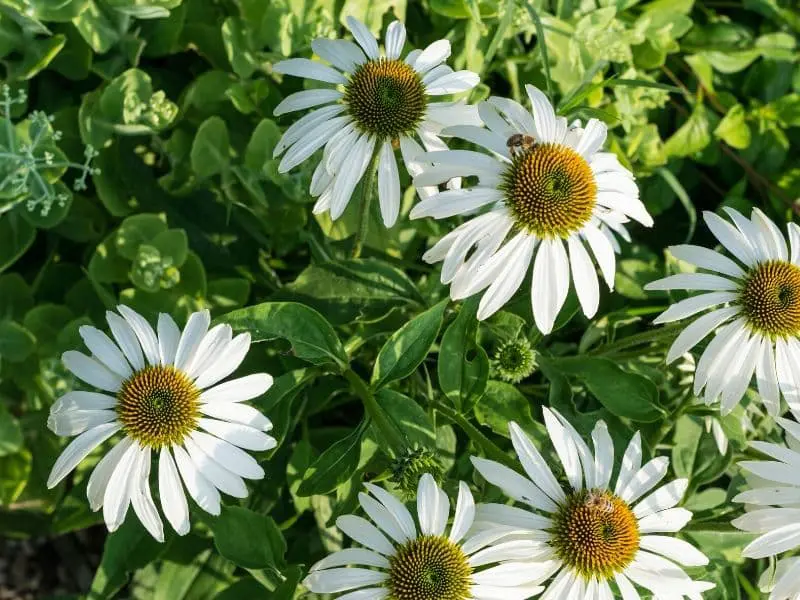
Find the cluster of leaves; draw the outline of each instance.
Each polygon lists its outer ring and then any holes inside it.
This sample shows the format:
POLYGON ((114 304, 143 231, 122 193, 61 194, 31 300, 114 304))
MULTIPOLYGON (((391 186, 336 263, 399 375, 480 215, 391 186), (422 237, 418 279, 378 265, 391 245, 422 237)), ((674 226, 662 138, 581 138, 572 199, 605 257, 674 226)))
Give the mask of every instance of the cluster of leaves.
MULTIPOLYGON (((730 501, 744 483, 736 464, 749 439, 777 439, 770 422, 748 403, 724 418, 692 398, 690 360, 666 369, 663 355, 676 330, 655 330, 647 323, 670 299, 642 291, 643 284, 677 267, 661 248, 687 239, 710 243, 709 234, 696 226, 698 211, 758 206, 782 220, 791 220, 800 197, 800 10, 789 0, 618 0, 614 1, 334 0, 3 0, 0 4, 0 77, 7 86, 0 101, 0 537, 65 536, 101 522, 84 501, 92 460, 81 466, 70 484, 46 490, 46 474, 64 444, 45 428, 48 407, 76 383, 60 364, 61 352, 80 347, 78 326, 103 323, 104 311, 123 301, 152 318, 162 310, 181 320, 199 307, 252 334, 256 343, 242 370, 268 371, 277 377, 274 387, 254 404, 274 421, 278 447, 258 458, 268 474, 239 505, 231 500, 218 518, 193 513, 194 532, 159 546, 133 518, 108 539, 88 597, 196 599, 294 598, 303 593, 298 581, 311 561, 343 545, 334 519, 354 509, 362 480, 377 480, 404 494, 421 469, 433 471, 451 492, 458 478, 471 482, 487 501, 498 497, 470 469, 470 453, 511 461, 506 424, 515 419, 536 441, 544 441, 540 405, 556 407, 583 433, 604 418, 618 446, 641 429, 648 453, 671 453, 672 474, 691 480, 685 503, 696 515, 686 533, 712 560, 703 577, 719 584, 712 598, 757 600, 755 582, 766 565, 742 561, 740 551, 750 538, 729 526, 739 508, 730 501), (273 107, 302 84, 272 74, 271 64, 290 54, 307 55, 313 37, 340 35, 346 15, 358 16, 376 33, 393 17, 406 21, 411 45, 419 47, 444 36, 452 41, 454 68, 469 68, 482 76, 471 103, 495 93, 523 101, 525 82, 547 89, 565 117, 601 117, 610 127, 609 147, 635 172, 656 226, 652 232, 634 231, 634 243, 620 257, 615 294, 605 294, 597 318, 587 322, 570 298, 551 336, 537 333, 525 294, 489 321, 477 324, 474 302, 450 303, 436 271, 418 258, 448 224, 402 219, 387 232, 373 214, 363 259, 347 258, 358 219, 356 201, 338 222, 311 214, 310 165, 280 175, 271 153, 290 118, 272 119, 273 107), (517 383, 505 382, 499 349, 522 338, 534 349, 536 369, 517 383)), ((406 188, 404 215, 415 199, 406 188)))

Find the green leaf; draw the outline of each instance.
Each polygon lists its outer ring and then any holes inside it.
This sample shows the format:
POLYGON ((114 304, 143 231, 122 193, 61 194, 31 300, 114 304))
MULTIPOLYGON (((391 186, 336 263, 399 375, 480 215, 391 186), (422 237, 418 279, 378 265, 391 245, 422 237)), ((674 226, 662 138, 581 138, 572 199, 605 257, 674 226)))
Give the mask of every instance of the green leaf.
MULTIPOLYGON (((4 456, 0 456, 0 506, 11 504, 16 501, 25 489, 31 474, 33 461, 32 454, 27 450, 23 450, 4 456)), ((5 534, 9 534, 13 529, 0 523, 0 528, 5 534)), ((11 511, 16 524, 20 516, 20 510, 11 511)))
POLYGON ((36 337, 24 327, 14 321, 4 320, 0 322, 0 359, 12 362, 21 362, 34 352, 36 344, 36 337))
POLYGON ((140 245, 150 243, 158 235, 168 230, 163 216, 153 214, 138 214, 125 219, 120 226, 114 239, 116 249, 119 255, 129 260, 135 259, 140 245))
POLYGON ((165 259, 169 259, 171 266, 178 267, 182 266, 188 255, 188 239, 185 231, 181 229, 170 229, 160 233, 150 240, 149 244, 159 250, 161 256, 165 259))
POLYGON ((425 304, 414 284, 403 271, 377 259, 352 259, 342 261, 314 264, 305 269, 296 280, 287 286, 287 290, 299 295, 305 302, 322 312, 336 324, 345 324, 355 319, 368 320, 384 317, 392 307, 407 305, 425 304))
POLYGON ((456 319, 452 322, 443 335, 439 354, 438 369, 439 384, 445 394, 459 411, 468 411, 483 395, 487 385, 490 363, 486 351, 476 342, 477 326, 478 322, 476 318, 478 302, 476 298, 464 303, 456 319))
POLYGON ((247 167, 257 173, 263 173, 265 167, 269 162, 273 161, 273 151, 281 136, 281 131, 278 125, 273 121, 269 119, 262 119, 256 127, 251 136, 245 151, 244 160, 247 167))
POLYGON ((533 434, 540 426, 535 423, 530 412, 530 402, 515 386, 501 381, 489 381, 484 395, 480 402, 474 407, 474 414, 479 423, 490 428, 497 434, 507 438, 509 437, 508 423, 515 420, 526 432, 533 434))
POLYGON ((447 298, 413 319, 393 334, 381 349, 376 360, 371 379, 371 385, 375 390, 391 382, 408 376, 420 365, 429 352, 438 335, 448 302, 447 298))
POLYGON ((4 275, 0 276, 0 320, 5 318, 19 320, 25 315, 27 311, 33 307, 34 301, 33 295, 30 288, 24 278, 19 273, 9 273, 4 275))
MULTIPOLYGON (((376 400, 400 434, 408 441, 411 446, 418 446, 436 450, 436 432, 430 417, 418 403, 406 395, 387 388, 377 391, 376 400)), ((373 424, 372 434, 375 440, 382 440, 379 430, 373 424)))
POLYGON ((238 17, 229 17, 222 23, 222 38, 226 53, 235 73, 243 79, 249 78, 255 71, 258 66, 258 58, 253 51, 249 38, 247 22, 238 17))
POLYGON ((288 302, 269 302, 233 311, 223 316, 220 321, 228 323, 237 331, 246 331, 250 333, 254 342, 258 342, 278 338, 285 338, 291 343, 298 358, 319 365, 332 364, 341 369, 347 368, 348 358, 339 339, 332 327, 321 314, 310 308, 301 304, 288 302))
POLYGON ((702 151, 711 141, 709 120, 703 103, 697 103, 694 110, 687 121, 665 142, 664 149, 668 156, 687 157, 702 151))
POLYGON ((326 449, 312 465, 307 469, 304 479, 297 490, 297 496, 305 497, 317 494, 327 494, 352 477, 359 463, 361 448, 361 440, 365 429, 363 421, 355 430, 326 449))
POLYGON ((228 168, 230 161, 230 144, 227 126, 224 120, 219 117, 215 116, 209 118, 201 124, 192 145, 190 158, 192 169, 199 178, 206 178, 221 173, 228 168))
POLYGON ((22 447, 23 441, 23 435, 19 423, 8 411, 1 403, 0 406, 0 457, 18 453, 22 447))
POLYGON ((5 270, 24 254, 33 243, 36 235, 36 229, 14 212, 10 212, 12 213, 0 216, 0 272, 5 270))
POLYGON ((211 525, 214 536, 215 546, 222 556, 242 567, 250 569, 260 569, 275 567, 283 562, 283 556, 286 550, 286 543, 280 530, 272 518, 255 512, 244 507, 223 505, 222 512, 218 518, 214 519, 211 525))
POLYGON ((746 120, 746 113, 744 107, 740 104, 736 104, 727 112, 714 131, 714 135, 724 141, 733 148, 744 149, 750 145, 751 139, 751 132, 746 120))
POLYGON ((658 390, 655 384, 644 376, 626 371, 613 361, 609 359, 584 356, 551 359, 552 364, 559 370, 580 380, 605 408, 618 417, 628 418, 638 422, 652 422, 665 417, 665 412, 658 406, 658 390))
POLYGON ((167 547, 153 538, 144 528, 136 517, 129 512, 128 517, 123 525, 116 531, 110 534, 106 539, 102 560, 93 580, 88 594, 90 598, 109 599, 115 597, 117 593, 127 582, 129 574, 157 559, 167 547))

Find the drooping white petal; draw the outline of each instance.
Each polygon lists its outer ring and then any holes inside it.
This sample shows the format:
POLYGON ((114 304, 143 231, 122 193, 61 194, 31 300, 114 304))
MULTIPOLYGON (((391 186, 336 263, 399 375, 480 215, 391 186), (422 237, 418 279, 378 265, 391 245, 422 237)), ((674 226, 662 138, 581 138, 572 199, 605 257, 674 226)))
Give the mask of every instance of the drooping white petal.
POLYGON ((406 35, 405 27, 401 21, 393 21, 387 28, 385 39, 385 43, 386 57, 391 60, 395 60, 398 59, 405 43, 406 35))
MULTIPOLYGON (((186 451, 180 445, 173 445, 172 450, 179 472, 189 494, 202 509, 213 515, 219 515, 221 511, 221 499, 218 491, 197 469, 186 451)), ((177 531, 181 533, 164 505, 165 500, 161 500, 168 518, 177 531)), ((172 507, 177 514, 180 507, 172 507)), ((185 525, 188 529, 188 515, 185 525)))
POLYGON ((381 145, 378 169, 378 192, 381 215, 385 226, 389 228, 394 225, 399 215, 401 196, 400 182, 397 164, 391 142, 387 140, 381 145))
POLYGON ((47 481, 47 488, 53 488, 62 480, 90 453, 103 442, 120 430, 121 426, 117 421, 98 426, 83 433, 74 439, 64 450, 58 458, 52 468, 47 481))
POLYGON ((160 450, 158 481, 162 509, 168 521, 176 532, 180 535, 188 534, 190 527, 188 505, 176 466, 171 454, 169 447, 165 446, 160 450))
POLYGON ((126 437, 114 446, 98 463, 95 467, 89 479, 87 486, 87 497, 91 511, 98 511, 102 506, 106 490, 111 477, 123 455, 134 441, 130 438, 126 437))
POLYGON ((151 466, 151 451, 149 447, 144 447, 139 449, 138 463, 133 472, 133 476, 129 482, 130 488, 131 503, 138 518, 153 537, 160 542, 164 542, 164 533, 163 524, 154 502, 149 483, 149 477, 151 466))
POLYGON ((538 328, 544 335, 551 332, 557 317, 566 299, 569 288, 569 261, 563 243, 560 238, 546 239, 541 242, 534 261, 531 292, 534 319, 538 328))
POLYGON ((589 255, 579 237, 572 235, 566 240, 569 251, 569 260, 573 283, 584 314, 590 318, 596 314, 599 304, 599 284, 594 265, 589 255))
POLYGON ((141 448, 135 442, 126 449, 113 472, 106 488, 103 500, 103 516, 109 532, 116 531, 124 521, 130 503, 132 482, 142 477, 141 448))

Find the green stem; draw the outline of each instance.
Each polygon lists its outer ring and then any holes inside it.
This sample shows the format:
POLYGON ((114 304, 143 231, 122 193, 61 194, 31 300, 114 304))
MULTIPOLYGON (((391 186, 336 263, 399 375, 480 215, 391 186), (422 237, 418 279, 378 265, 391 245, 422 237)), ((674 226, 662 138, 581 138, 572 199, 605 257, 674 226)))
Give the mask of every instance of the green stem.
POLYGON ((685 323, 677 323, 657 329, 645 331, 599 347, 587 353, 587 355, 598 356, 603 356, 615 353, 634 346, 651 343, 672 337, 679 331, 685 328, 685 323))
POLYGON ((344 376, 350 384, 353 393, 361 399, 367 414, 381 433, 385 441, 394 449, 399 453, 407 449, 408 445, 402 434, 392 422, 384 410, 377 401, 372 391, 365 381, 356 373, 350 369, 344 371, 344 376))
POLYGON ((362 182, 360 208, 359 224, 355 236, 352 251, 352 258, 359 258, 361 254, 367 235, 368 231, 374 183, 380 152, 380 148, 376 147, 374 153, 367 171, 362 182))
POLYGON ((433 400, 430 405, 447 419, 460 427, 465 434, 471 439, 471 441, 481 448, 487 457, 503 464, 511 468, 518 468, 518 465, 483 433, 463 416, 447 405, 442 402, 437 400, 433 400))

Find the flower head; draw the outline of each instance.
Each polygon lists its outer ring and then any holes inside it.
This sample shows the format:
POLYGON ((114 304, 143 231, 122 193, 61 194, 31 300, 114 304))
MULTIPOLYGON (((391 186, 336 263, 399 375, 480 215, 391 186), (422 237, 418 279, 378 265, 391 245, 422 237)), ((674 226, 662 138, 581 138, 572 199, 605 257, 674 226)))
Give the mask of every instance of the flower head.
POLYGON ((359 494, 360 505, 372 521, 351 514, 337 519, 339 529, 363 547, 346 549, 333 553, 313 566, 303 584, 313 592, 344 598, 359 598, 374 600, 495 600, 499 597, 509 600, 525 600, 543 588, 531 583, 537 576, 537 567, 516 560, 537 543, 523 534, 508 542, 499 541, 514 530, 501 526, 472 537, 468 533, 474 523, 475 507, 469 487, 461 481, 453 523, 446 533, 451 501, 429 473, 419 479, 417 495, 417 522, 402 502, 380 487, 366 483, 368 493, 359 494))
MULTIPOLYGON (((770 460, 743 461, 738 464, 746 473, 746 479, 751 483, 750 488, 735 497, 733 501, 746 503, 747 513, 731 522, 736 528, 758 535, 743 551, 744 557, 756 559, 780 555, 800 547, 800 525, 798 521, 798 499, 800 495, 800 477, 796 468, 800 462, 800 424, 792 420, 776 418, 786 434, 786 445, 757 441, 749 442, 752 448, 768 456, 770 460)), ((773 577, 764 576, 760 584, 762 591, 769 592, 769 600, 800 600, 800 557, 785 557, 779 561, 773 577)))
POLYGON ((704 388, 704 400, 709 404, 720 398, 722 413, 728 413, 739 403, 755 374, 759 393, 769 413, 776 417, 780 408, 779 392, 783 394, 793 411, 800 415, 800 381, 796 364, 800 355, 800 226, 789 223, 790 250, 779 228, 758 209, 754 209, 750 220, 731 208, 725 208, 734 224, 711 212, 703 213, 706 224, 732 258, 714 250, 692 245, 673 246, 669 249, 673 255, 700 268, 701 272, 676 274, 649 284, 647 290, 688 290, 704 292, 675 303, 655 319, 656 324, 678 321, 712 309, 690 323, 675 340, 668 353, 667 362, 671 362, 694 347, 712 332, 716 332, 699 359, 694 379, 694 393, 699 395, 704 388))
POLYGON ((659 456, 642 465, 641 435, 635 434, 625 453, 615 485, 611 484, 614 461, 613 444, 605 423, 600 420, 592 433, 594 453, 565 418, 544 407, 544 417, 549 436, 565 471, 568 487, 562 486, 541 454, 522 430, 513 421, 509 426, 512 442, 527 478, 494 461, 473 457, 473 464, 483 477, 526 508, 497 504, 478 505, 475 530, 504 526, 535 532, 536 546, 528 555, 540 573, 534 583, 548 582, 542 600, 613 598, 612 582, 624 598, 638 598, 636 586, 646 589, 658 598, 700 598, 701 592, 714 587, 711 583, 693 580, 679 565, 698 566, 707 564, 707 558, 689 543, 669 536, 652 535, 679 531, 692 517, 688 510, 676 507, 688 485, 687 479, 676 480, 655 489, 667 471, 668 459, 659 456))
POLYGON ((173 528, 182 535, 189 531, 189 513, 183 486, 200 507, 213 515, 220 512, 220 491, 241 499, 248 494, 243 479, 261 479, 265 472, 245 450, 261 451, 273 448, 277 442, 265 433, 273 425, 258 410, 241 403, 267 392, 273 378, 262 372, 219 384, 239 367, 249 348, 251 335, 244 333, 234 337, 229 325, 217 325, 209 330, 210 318, 208 311, 192 313, 182 333, 169 315, 160 313, 156 332, 142 316, 125 306, 119 306, 119 313, 106 313, 113 338, 92 326, 83 326, 79 331, 92 356, 75 351, 64 352, 63 363, 76 377, 103 392, 71 391, 60 398, 51 408, 47 426, 59 436, 77 436, 55 462, 47 483, 50 488, 58 484, 92 451, 117 433, 122 437, 100 460, 88 481, 87 494, 92 511, 102 508, 108 529, 113 532, 123 523, 130 504, 147 530, 159 541, 164 541, 163 525, 153 500, 149 482, 152 453, 158 453, 158 481, 162 510, 173 528))
POLYGON ((536 368, 536 355, 529 341, 522 336, 507 341, 498 347, 491 364, 495 372, 503 380, 515 384, 530 376, 536 368))
POLYGON ((414 179, 415 187, 437 185, 454 176, 478 176, 478 185, 468 189, 446 190, 424 199, 411 211, 411 218, 433 217, 438 219, 467 214, 470 218, 442 239, 423 256, 428 263, 443 261, 441 282, 451 284, 451 297, 461 299, 485 290, 479 305, 478 319, 485 319, 501 308, 516 293, 533 263, 531 298, 536 326, 544 333, 549 333, 567 297, 571 275, 583 312, 590 317, 596 313, 599 301, 599 281, 587 245, 591 251, 610 290, 614 287, 615 251, 620 251, 615 235, 630 240, 624 224, 632 218, 649 227, 653 221, 641 201, 633 175, 610 153, 600 151, 606 139, 606 125, 592 118, 583 129, 578 121, 568 127, 565 118, 557 117, 552 106, 540 89, 527 85, 533 113, 510 99, 492 97, 477 108, 487 128, 465 125, 451 127, 442 132, 485 147, 491 154, 462 150, 427 153, 417 158, 423 172, 414 179))
MULTIPOLYGON (((399 216, 401 190, 394 150, 399 146, 407 169, 412 176, 420 171, 413 159, 424 151, 416 139, 429 151, 446 149, 438 135, 442 128, 455 124, 479 122, 474 107, 452 102, 433 102, 432 98, 466 91, 478 84, 478 76, 470 71, 454 71, 444 63, 451 53, 448 40, 437 40, 424 49, 411 51, 403 60, 401 55, 406 39, 406 27, 399 21, 392 22, 386 30, 385 52, 381 53, 375 38, 363 23, 349 16, 347 22, 357 44, 346 40, 316 39, 312 44, 313 51, 331 65, 300 58, 285 60, 274 65, 275 72, 333 84, 334 88, 304 90, 288 96, 274 110, 275 115, 311 108, 315 109, 290 126, 275 148, 275 156, 284 155, 279 167, 279 172, 286 172, 307 159, 324 145, 324 152, 312 178, 310 194, 319 197, 313 212, 318 213, 329 211, 332 220, 342 216, 354 190, 377 154, 379 204, 384 224, 390 228, 399 216)), ((436 190, 428 188, 419 192, 428 195, 436 190)))

